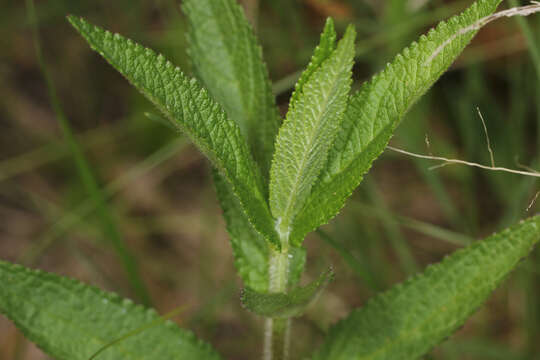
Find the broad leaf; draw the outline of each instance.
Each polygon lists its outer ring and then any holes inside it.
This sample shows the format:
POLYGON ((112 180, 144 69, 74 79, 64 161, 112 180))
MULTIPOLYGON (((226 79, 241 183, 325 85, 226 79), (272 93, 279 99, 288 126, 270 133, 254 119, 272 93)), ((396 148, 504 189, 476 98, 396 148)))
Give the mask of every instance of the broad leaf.
POLYGON ((326 223, 337 214, 353 191, 359 184, 373 162, 384 150, 394 130, 410 107, 418 100, 452 63, 470 41, 476 32, 468 32, 447 41, 461 29, 494 12, 501 0, 479 0, 462 14, 440 24, 434 29, 407 48, 399 55, 380 73, 375 76, 355 94, 351 98, 335 142, 329 152, 327 162, 303 207, 296 216, 290 240, 294 243, 300 243, 307 233, 326 223), (435 57, 430 58, 439 50, 435 57))
POLYGON ((236 0, 187 0, 182 2, 182 8, 190 23, 189 38, 189 54, 197 74, 214 98, 223 106, 230 118, 237 122, 249 144, 257 162, 261 167, 263 175, 267 179, 274 147, 274 142, 280 123, 279 115, 275 103, 266 66, 263 61, 261 49, 248 22, 236 0))
POLYGON ((159 55, 117 34, 112 34, 79 18, 71 16, 68 19, 90 44, 92 48, 98 52, 150 100, 181 130, 186 133, 189 137, 228 181, 254 227, 276 246, 280 245, 266 201, 262 178, 237 124, 227 116, 221 106, 212 100, 205 89, 194 79, 189 79, 176 67, 159 55))
MULTIPOLYGON (((125 334, 148 324, 160 318, 156 312, 135 304, 114 294, 105 292, 71 279, 40 271, 35 271, 16 265, 0 261, 0 312, 12 320, 28 339, 34 342, 48 354, 58 360, 86 360, 101 348, 125 334)), ((160 325, 157 325, 115 344, 99 355, 99 360, 143 359, 152 360, 174 359, 217 360, 221 357, 208 345, 197 339, 191 332, 179 328, 173 323, 168 321, 160 325)))
POLYGON ((351 69, 353 65, 355 32, 353 28, 349 26, 344 37, 339 43, 336 50, 313 73, 302 87, 297 99, 290 107, 286 119, 279 132, 276 142, 276 150, 271 168, 270 199, 271 210, 277 222, 276 226, 283 242, 288 244, 288 236, 294 216, 301 207, 309 194, 313 183, 324 165, 329 148, 332 143, 340 125, 351 83, 351 69))
POLYGON ((474 243, 469 247, 459 250, 439 263, 428 267, 424 273, 413 277, 403 283, 372 299, 364 307, 354 311, 345 319, 332 328, 324 344, 314 357, 315 360, 391 360, 400 359, 413 360, 421 357, 459 328, 465 321, 486 299, 522 258, 528 254, 540 238, 540 216, 536 216, 488 238, 474 243))
POLYGON ((334 275, 332 269, 329 270, 320 275, 318 279, 307 285, 302 287, 297 287, 286 293, 260 293, 248 288, 244 289, 241 300, 244 307, 250 311, 258 315, 271 318, 287 318, 301 316, 309 305, 320 295, 328 283, 332 280, 334 275))

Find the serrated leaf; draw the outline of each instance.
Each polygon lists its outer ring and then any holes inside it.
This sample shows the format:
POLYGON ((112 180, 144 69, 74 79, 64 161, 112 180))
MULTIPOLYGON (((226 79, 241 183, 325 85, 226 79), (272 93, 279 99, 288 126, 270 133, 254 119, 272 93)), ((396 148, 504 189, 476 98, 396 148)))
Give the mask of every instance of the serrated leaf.
MULTIPOLYGON (((234 257, 234 262, 238 272, 243 281, 245 286, 253 289, 258 292, 264 293, 268 291, 269 283, 269 274, 268 276, 270 250, 263 237, 253 229, 241 207, 236 196, 232 192, 228 184, 217 171, 214 171, 214 182, 219 201, 223 210, 223 214, 226 222, 234 257)), ((290 248, 290 253, 291 257, 289 265, 289 286, 294 286, 299 280, 304 268, 306 257, 306 253, 304 247, 290 248)))
POLYGON ((322 64, 326 60, 331 56, 336 47, 336 40, 337 36, 335 30, 332 18, 327 18, 318 46, 315 49, 310 62, 299 78, 295 85, 295 89, 292 94, 289 104, 289 107, 293 107, 296 103, 300 95, 303 91, 304 86, 314 73, 322 64))
POLYGON ((269 250, 268 245, 264 239, 252 226, 245 215, 237 198, 232 191, 227 181, 215 170, 214 173, 214 182, 219 201, 223 211, 223 215, 226 222, 234 257, 234 262, 238 272, 245 285, 254 289, 259 292, 266 292, 269 284, 268 268, 269 250))
POLYGON ((338 130, 346 105, 347 95, 350 89, 351 79, 351 69, 353 64, 355 32, 353 28, 349 26, 344 37, 339 43, 336 50, 313 73, 302 87, 302 91, 298 94, 298 98, 289 109, 286 119, 279 132, 276 142, 276 150, 272 164, 270 188, 270 204, 271 210, 277 222, 276 226, 283 242, 288 243, 288 234, 294 217, 303 204, 309 194, 313 183, 324 165, 328 150, 338 130))
MULTIPOLYGON (((0 261, 0 312, 12 320, 28 339, 34 342, 48 354, 58 360, 86 360, 97 351, 123 334, 146 325, 161 318, 156 312, 145 308, 115 294, 105 292, 77 281, 45 272, 32 270, 16 265, 0 261)), ((217 360, 221 357, 207 344, 199 340, 189 331, 181 329, 171 322, 167 321, 113 345, 99 355, 99 360, 144 359, 152 360, 175 359, 186 359, 217 360)))
POLYGON ((332 328, 323 346, 314 356, 314 360, 393 360, 397 359, 412 360, 420 358, 461 326, 465 321, 486 299, 522 258, 528 254, 540 238, 540 216, 536 216, 466 248, 459 250, 439 263, 428 267, 423 274, 414 276, 405 282, 372 299, 362 308, 355 310, 345 319, 332 328))
POLYGON ((262 57, 262 51, 242 10, 236 0, 187 0, 182 2, 182 8, 190 24, 189 37, 189 54, 197 74, 212 95, 224 108, 229 116, 238 123, 253 152, 255 159, 261 167, 264 177, 268 178, 272 155, 274 151, 274 141, 279 127, 280 121, 271 87, 267 69, 262 57))
POLYGON ((337 214, 353 191, 357 187, 375 159, 382 153, 395 129, 409 108, 418 100, 452 63, 473 37, 476 32, 470 32, 457 36, 447 43, 442 49, 438 48, 460 30, 493 13, 501 0, 480 0, 475 3, 462 14, 442 23, 403 51, 380 73, 375 76, 351 97, 339 132, 333 145, 328 154, 327 162, 303 207, 298 213, 292 228, 291 241, 299 244, 307 233, 326 223, 337 214), (435 58, 429 59, 437 49, 441 50, 435 58))
POLYGON ((177 130, 175 126, 168 120, 157 114, 150 112, 145 112, 144 114, 146 118, 147 118, 155 123, 166 127, 172 130, 177 130))
POLYGON ((228 117, 220 105, 213 101, 207 93, 195 79, 188 79, 181 71, 162 56, 117 34, 114 35, 77 17, 71 16, 67 18, 89 43, 91 47, 99 53, 140 91, 160 109, 162 113, 190 138, 229 182, 253 226, 276 246, 280 246, 269 209, 265 199, 262 178, 237 124, 228 117))
POLYGON ((250 311, 258 315, 271 318, 287 318, 299 316, 303 314, 308 306, 320 295, 327 285, 333 278, 334 274, 332 269, 321 274, 318 279, 307 285, 302 287, 297 287, 286 293, 261 293, 249 288, 245 288, 241 298, 243 306, 250 311))
MULTIPOLYGON (((261 49, 256 40, 252 30, 240 7, 235 0, 190 0, 183 2, 182 7, 190 23, 189 38, 190 42, 189 53, 194 64, 196 72, 214 98, 223 105, 230 118, 236 121, 250 144, 253 153, 267 178, 274 147, 273 144, 280 120, 271 90, 266 67, 263 62, 261 49)), ((215 175, 216 190, 223 209, 237 270, 245 285, 260 292, 267 292, 269 283, 268 276, 268 264, 269 250, 262 236, 254 230, 229 186, 219 175, 215 175)), ((291 282, 297 281, 302 272, 305 259, 305 253, 302 248, 293 254, 290 277, 291 282)))

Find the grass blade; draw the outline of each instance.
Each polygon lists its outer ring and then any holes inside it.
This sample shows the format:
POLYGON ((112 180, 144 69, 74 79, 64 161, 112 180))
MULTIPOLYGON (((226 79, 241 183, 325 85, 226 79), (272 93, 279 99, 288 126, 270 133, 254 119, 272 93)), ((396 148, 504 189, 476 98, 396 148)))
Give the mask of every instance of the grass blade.
POLYGON ((34 45, 40 68, 47 86, 47 90, 51 104, 65 139, 69 147, 76 165, 77 171, 85 188, 96 207, 105 237, 109 239, 127 273, 128 279, 136 295, 143 303, 147 305, 151 303, 150 297, 145 285, 141 277, 136 260, 127 247, 106 204, 105 199, 101 191, 96 178, 93 173, 92 169, 74 135, 68 120, 64 113, 53 82, 43 58, 39 37, 37 19, 33 0, 27 0, 26 5, 30 22, 33 26, 34 34, 34 45))

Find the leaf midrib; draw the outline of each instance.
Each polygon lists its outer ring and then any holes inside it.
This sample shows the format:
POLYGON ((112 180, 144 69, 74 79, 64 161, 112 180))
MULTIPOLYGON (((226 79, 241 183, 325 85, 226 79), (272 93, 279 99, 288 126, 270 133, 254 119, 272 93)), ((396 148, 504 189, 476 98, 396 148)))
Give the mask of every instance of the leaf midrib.
MULTIPOLYGON (((376 360, 378 354, 384 353, 388 353, 389 349, 406 340, 415 337, 410 334, 418 334, 421 327, 428 323, 439 313, 439 309, 449 304, 456 304, 458 303, 457 299, 461 296, 462 291, 450 297, 449 300, 443 303, 435 309, 429 312, 429 316, 424 317, 422 321, 411 329, 403 329, 399 330, 398 335, 385 342, 385 346, 377 349, 369 353, 358 358, 361 360, 376 360), (410 335, 408 336, 403 336, 403 334, 410 335)), ((470 279, 465 287, 466 292, 469 293, 471 289, 478 279, 478 270, 474 279, 470 279)), ((517 262, 516 260, 512 261, 512 265, 508 268, 512 269, 519 261, 524 256, 519 256, 517 262)), ((498 269, 495 263, 493 263, 488 267, 490 270, 494 269, 498 269)), ((498 282, 501 278, 491 282, 491 284, 498 282)), ((478 248, 474 250, 479 250, 483 244, 479 244, 478 248)), ((471 309, 471 313, 475 311, 477 308, 471 309)), ((461 259, 460 264, 465 259, 461 259)), ((448 274, 448 272, 444 272, 444 274, 448 274)))
MULTIPOLYGON (((48 314, 49 317, 53 319, 57 319, 67 324, 73 324, 75 323, 51 310, 43 311, 43 308, 31 301, 25 298, 25 302, 27 303, 35 309, 40 309, 40 312, 43 313, 48 314)), ((82 328, 75 325, 73 326, 77 328, 79 333, 83 335, 88 339, 92 341, 92 340, 100 346, 104 346, 115 339, 106 340, 97 336, 93 333, 89 333, 82 328)), ((137 352, 133 352, 128 347, 127 349, 126 344, 119 343, 115 344, 115 349, 126 355, 133 355, 136 359, 143 360, 145 359, 137 356, 137 352)), ((70 289, 60 283, 53 281, 48 281, 47 284, 51 285, 69 293, 70 293, 70 289)), ((129 316, 130 311, 126 311, 126 316, 129 316)), ((39 335, 33 334, 32 336, 40 337, 39 335)), ((115 304, 118 305, 118 303, 111 302, 111 304, 115 304)), ((100 350, 97 347, 95 351, 100 350)), ((11 294, 16 295, 12 291, 11 294)))
MULTIPOLYGON (((369 360, 376 359, 376 355, 382 352, 387 352, 395 345, 408 339, 414 338, 416 337, 411 335, 414 333, 418 338, 417 334, 420 333, 420 329, 427 323, 431 321, 439 313, 441 308, 445 307, 449 304, 456 304, 458 303, 457 299, 459 298, 461 294, 457 293, 453 297, 452 295, 450 299, 439 306, 435 309, 429 312, 429 316, 426 316, 423 321, 418 324, 411 329, 407 330, 402 328, 398 336, 387 342, 387 347, 382 347, 375 351, 370 353, 364 360, 369 360), (409 336, 403 336, 403 334, 407 335, 409 336)), ((475 278, 468 281, 468 286, 465 287, 465 292, 469 293, 471 289, 478 279, 479 278, 475 278)), ((475 311, 478 307, 471 309, 471 313, 475 311)), ((496 268, 496 266, 492 265, 488 269, 496 268)))
MULTIPOLYGON (((286 238, 281 240, 288 243, 288 240, 290 232, 290 228, 293 219, 290 215, 291 210, 293 207, 298 194, 297 193, 298 187, 303 174, 305 173, 306 163, 312 150, 314 141, 322 125, 320 119, 326 114, 326 110, 334 93, 336 88, 338 88, 340 78, 339 76, 342 71, 338 71, 333 80, 331 89, 328 93, 328 95, 325 99, 323 109, 317 118, 317 124, 309 140, 309 151, 304 151, 301 160, 300 169, 297 173, 294 183, 287 200, 283 216, 279 220, 283 221, 285 218, 287 226, 286 238)), ((278 234, 283 238, 283 234, 280 228, 278 228, 278 234)), ((346 61, 340 61, 339 63, 340 67, 346 61)), ((320 69, 312 75, 313 77, 320 69)), ((300 101, 304 102, 304 98, 300 101)), ((331 60, 329 58, 325 61, 331 60)), ((296 109, 292 110, 296 112, 296 109)), ((312 185, 313 183, 315 180, 312 181, 312 185)))

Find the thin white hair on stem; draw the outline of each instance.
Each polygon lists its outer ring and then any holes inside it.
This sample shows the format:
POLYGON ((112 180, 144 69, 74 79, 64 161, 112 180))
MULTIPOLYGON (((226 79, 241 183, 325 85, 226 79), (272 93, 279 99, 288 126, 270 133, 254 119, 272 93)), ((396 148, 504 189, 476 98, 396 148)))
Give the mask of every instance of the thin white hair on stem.
POLYGON ((487 146, 488 151, 490 155, 491 165, 493 167, 495 167, 494 155, 493 150, 492 150, 489 136, 486 124, 482 114, 479 107, 477 107, 477 111, 482 123, 484 132, 486 138, 487 146))
POLYGON ((540 172, 534 171, 524 171, 513 169, 506 168, 502 167, 489 166, 467 161, 458 159, 454 159, 443 157, 438 156, 426 155, 414 153, 404 150, 390 146, 387 146, 387 149, 409 156, 418 158, 431 160, 442 161, 443 163, 436 166, 436 167, 440 167, 449 165, 454 164, 460 164, 492 171, 505 172, 514 174, 527 176, 536 177, 540 178, 540 172))
POLYGON ((424 66, 428 66, 450 43, 458 37, 466 34, 470 32, 480 30, 484 26, 493 21, 503 17, 524 16, 528 16, 535 13, 540 12, 540 2, 532 0, 530 5, 512 8, 498 12, 480 19, 474 23, 461 29, 447 39, 439 46, 435 50, 428 58, 424 64, 424 66))

